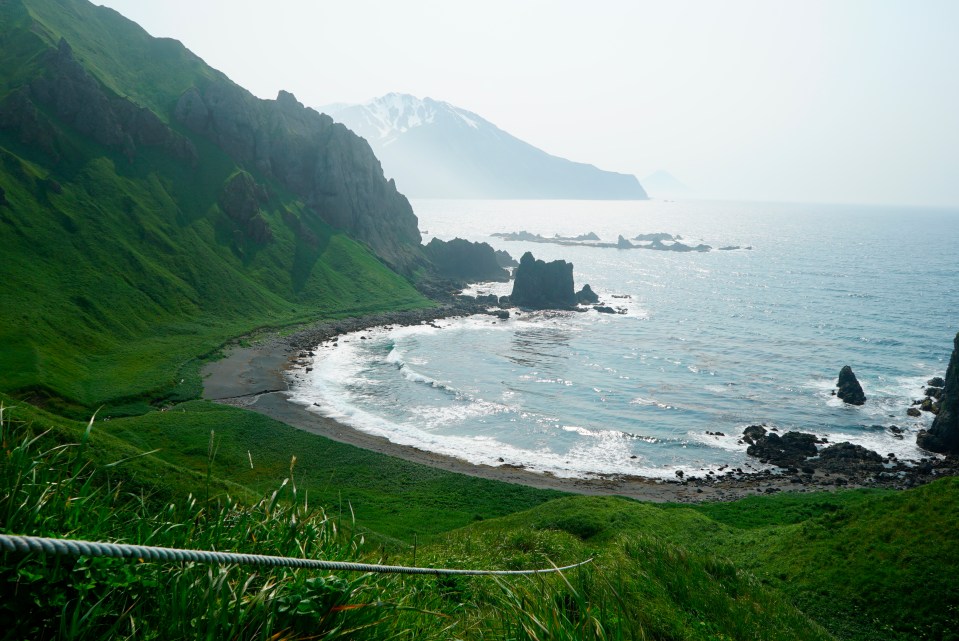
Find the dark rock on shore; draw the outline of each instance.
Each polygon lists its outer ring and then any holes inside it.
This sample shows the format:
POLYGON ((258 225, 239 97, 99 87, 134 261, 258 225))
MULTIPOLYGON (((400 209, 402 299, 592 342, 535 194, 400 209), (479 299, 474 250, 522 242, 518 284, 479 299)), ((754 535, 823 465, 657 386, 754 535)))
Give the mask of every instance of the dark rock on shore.
POLYGON ((959 332, 954 340, 954 348, 947 368, 938 414, 929 430, 920 432, 917 438, 917 444, 924 449, 945 454, 959 454, 959 332))
POLYGON ((848 442, 841 442, 827 447, 820 451, 817 465, 819 469, 836 473, 847 473, 853 469, 861 469, 878 470, 882 468, 883 460, 882 456, 875 452, 859 445, 855 445, 848 442))
POLYGON ((767 433, 765 426, 757 425, 753 425, 746 427, 743 433, 743 441, 750 445, 755 444, 760 439, 764 437, 767 433))
POLYGON ((470 282, 489 281, 505 282, 509 280, 509 272, 501 266, 493 249, 488 243, 473 242, 458 238, 446 242, 434 237, 426 246, 424 252, 440 277, 459 279, 470 282))
POLYGON ((781 467, 800 465, 806 458, 817 455, 816 444, 818 440, 815 435, 791 431, 781 436, 775 433, 769 433, 753 438, 754 443, 747 448, 747 455, 754 456, 762 460, 781 467))
POLYGON ((535 309, 573 309, 576 305, 576 297, 573 286, 573 264, 558 259, 549 263, 534 258, 531 252, 526 252, 521 259, 519 267, 516 269, 514 285, 510 298, 514 305, 535 309))
POLYGON ((925 396, 930 398, 937 399, 941 399, 943 392, 943 388, 939 387, 928 387, 924 390, 925 396))
POLYGON ((595 304, 599 302, 599 297, 591 288, 589 284, 585 284, 581 290, 576 293, 577 302, 581 304, 595 304))
POLYGON ((933 377, 927 381, 927 386, 931 387, 942 388, 945 386, 945 382, 944 378, 940 377, 933 377))
POLYGON ((866 402, 866 397, 859 382, 850 366, 846 365, 840 371, 837 384, 838 389, 837 396, 847 404, 862 405, 866 402))

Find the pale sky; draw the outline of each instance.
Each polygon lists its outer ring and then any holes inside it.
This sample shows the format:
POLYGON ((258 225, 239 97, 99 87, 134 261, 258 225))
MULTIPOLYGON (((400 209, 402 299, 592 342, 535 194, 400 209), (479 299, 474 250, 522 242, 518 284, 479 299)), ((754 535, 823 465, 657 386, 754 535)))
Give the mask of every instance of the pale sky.
POLYGON ((641 177, 663 168, 704 196, 734 199, 959 206, 959 0, 810 0, 646 1, 488 0, 484 2, 340 0, 96 0, 130 17, 153 35, 177 38, 207 62, 260 97, 273 98, 283 88, 308 106, 364 101, 394 91, 442 100, 475 112, 512 134, 552 154, 641 177))

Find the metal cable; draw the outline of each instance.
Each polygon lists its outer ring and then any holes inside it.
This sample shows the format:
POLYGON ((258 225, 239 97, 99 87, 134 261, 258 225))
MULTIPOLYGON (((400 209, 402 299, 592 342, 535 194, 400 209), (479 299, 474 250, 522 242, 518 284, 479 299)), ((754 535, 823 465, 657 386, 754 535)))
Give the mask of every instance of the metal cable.
POLYGON ((562 567, 527 570, 475 570, 409 567, 296 558, 198 550, 192 550, 124 544, 95 542, 80 540, 0 534, 0 550, 19 554, 40 553, 63 556, 109 557, 167 562, 186 562, 230 564, 357 572, 442 575, 525 575, 558 572, 578 567, 591 562, 592 558, 579 563, 562 567))

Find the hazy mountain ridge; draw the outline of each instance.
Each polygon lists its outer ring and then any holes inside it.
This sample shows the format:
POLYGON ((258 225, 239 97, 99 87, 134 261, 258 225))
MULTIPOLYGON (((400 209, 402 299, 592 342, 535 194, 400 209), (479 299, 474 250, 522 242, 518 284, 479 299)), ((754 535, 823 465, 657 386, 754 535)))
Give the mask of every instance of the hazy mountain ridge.
POLYGON ((477 114, 442 101, 396 93, 392 93, 360 105, 331 105, 323 109, 369 141, 383 164, 385 174, 395 179, 401 190, 412 197, 485 198, 603 199, 647 199, 647 194, 634 176, 601 170, 592 165, 574 162, 551 155, 505 132, 477 114))

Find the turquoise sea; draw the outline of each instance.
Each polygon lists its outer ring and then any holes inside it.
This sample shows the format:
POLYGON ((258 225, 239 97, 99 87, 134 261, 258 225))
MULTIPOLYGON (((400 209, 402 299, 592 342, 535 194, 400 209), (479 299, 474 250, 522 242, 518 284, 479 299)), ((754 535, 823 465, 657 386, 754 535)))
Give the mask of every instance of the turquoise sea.
MULTIPOLYGON (((672 478, 679 468, 690 474, 727 465, 760 468, 737 439, 745 427, 755 423, 822 434, 832 442, 849 441, 912 460, 925 455, 915 447, 915 432, 931 423, 931 415, 909 419, 905 412, 930 377, 943 374, 959 324, 959 211, 915 208, 685 201, 418 201, 413 202, 425 239, 459 237, 486 242, 519 258, 526 250, 545 260, 562 258, 573 263, 576 288, 587 282, 607 303, 625 308, 626 314, 529 312, 501 321, 489 316, 443 321, 439 325, 369 330, 341 338, 338 347, 319 346, 312 371, 292 379, 292 400, 360 429, 406 444, 489 465, 512 464, 565 477, 620 473, 672 478), (502 241, 490 234, 524 230, 547 236, 596 232, 605 242, 655 231, 681 235, 686 244, 753 246, 751 250, 688 253, 565 246, 502 241), (851 364, 869 399, 863 407, 846 406, 830 394, 841 366, 851 364), (901 440, 888 429, 892 424, 906 430, 901 440)), ((474 291, 507 294, 511 284, 480 284, 474 291)))

